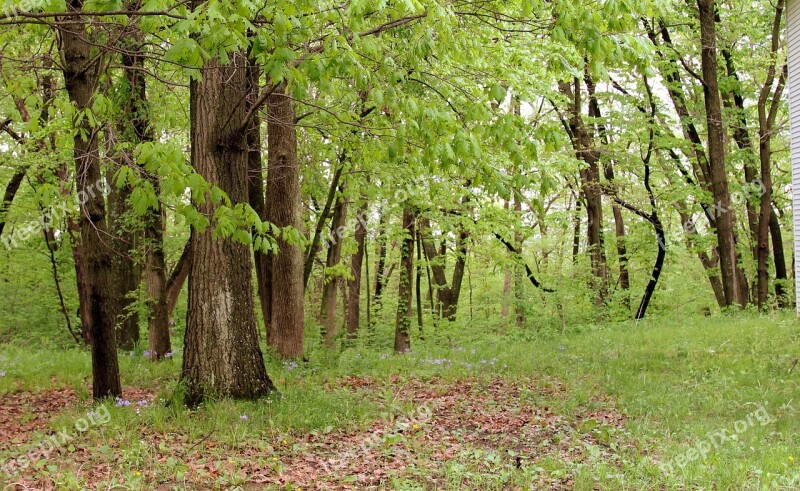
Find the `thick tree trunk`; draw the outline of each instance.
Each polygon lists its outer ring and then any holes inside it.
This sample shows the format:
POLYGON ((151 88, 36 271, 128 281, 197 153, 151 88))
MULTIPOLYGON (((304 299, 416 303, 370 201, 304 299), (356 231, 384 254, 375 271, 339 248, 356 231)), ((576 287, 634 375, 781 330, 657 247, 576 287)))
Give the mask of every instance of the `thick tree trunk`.
MULTIPOLYGON (((687 154, 691 161, 702 188, 714 194, 714 179, 719 180, 719 145, 715 144, 716 168, 712 177, 710 158, 706 156, 700 134, 689 112, 680 75, 680 69, 668 28, 664 23, 660 23, 658 36, 653 27, 645 23, 648 36, 657 49, 660 57, 668 63, 661 70, 669 94, 680 120, 684 137, 691 145, 693 151, 691 155, 687 154), (663 51, 660 46, 659 35, 661 40, 669 48, 663 51)), ((737 297, 747 296, 747 284, 739 285, 745 277, 741 268, 736 267, 736 255, 732 259, 728 250, 725 263, 729 296, 722 292, 723 284, 721 277, 713 273, 712 269, 719 259, 719 255, 715 253, 714 261, 704 252, 699 253, 704 267, 708 273, 713 288, 721 307, 731 305, 730 298, 735 290, 737 297)), ((712 65, 708 57, 712 56, 716 61, 716 47, 715 32, 709 32, 707 27, 701 30, 703 53, 706 57, 703 68, 713 72, 714 83, 716 84, 716 62, 712 65), (704 43, 711 33, 710 45, 704 43)), ((717 215, 727 215, 725 219, 732 222, 733 218, 716 196, 714 205, 702 205, 711 227, 717 231, 718 241, 720 234, 717 224, 717 215)), ((702 24, 707 24, 711 14, 711 30, 715 31, 713 5, 709 12, 706 4, 702 24)), ((715 142, 719 143, 719 136, 722 129, 722 121, 719 117, 716 122, 717 128, 709 128, 709 134, 714 134, 715 142)), ((703 90, 712 97, 716 94, 716 99, 720 99, 718 90, 710 91, 706 85, 703 90)), ((730 247, 732 233, 725 232, 726 240, 730 247)), ((732 226, 728 223, 723 225, 723 230, 732 230, 732 226)), ((706 110, 707 119, 712 119, 706 110)), ((702 0, 708 5, 708 0, 702 0)), ((674 154, 673 159, 678 159, 674 154)))
POLYGON ((364 262, 366 247, 368 204, 365 202, 359 210, 356 223, 355 237, 357 249, 351 258, 351 271, 352 279, 348 280, 347 285, 348 294, 347 337, 350 339, 355 339, 359 330, 360 314, 360 299, 362 275, 362 266, 364 262))
POLYGON ((715 8, 715 0, 698 0, 701 37, 701 58, 704 98, 708 131, 708 152, 710 184, 715 206, 717 207, 716 230, 720 255, 720 264, 721 278, 726 301, 726 305, 746 305, 746 299, 742 297, 742 291, 738 272, 735 230, 735 218, 731 203, 725 166, 724 130, 718 77, 715 8))
POLYGON ((401 248, 401 266, 399 286, 394 348, 396 353, 404 353, 410 350, 410 327, 412 320, 412 303, 413 297, 412 280, 414 272, 414 245, 415 239, 414 212, 406 206, 403 211, 402 224, 404 231, 401 248))
MULTIPOLYGON (((196 229, 191 231, 192 252, 190 264, 187 321, 182 377, 187 386, 187 403, 193 406, 209 396, 221 396, 252 400, 260 397, 275 389, 267 374, 259 345, 251 279, 252 267, 250 247, 227 238, 213 237, 213 226, 202 232, 196 229)), ((202 80, 192 80, 190 87, 191 141, 191 157, 194 168, 206 181, 221 188, 234 204, 248 202, 248 153, 246 138, 239 129, 245 124, 246 105, 242 103, 247 95, 247 69, 244 55, 233 53, 229 64, 223 66, 217 58, 205 62, 202 80)), ((208 195, 205 201, 197 204, 198 211, 206 216, 213 216, 216 206, 208 195)))
MULTIPOLYGON (((112 260, 108 248, 104 245, 108 235, 98 143, 98 129, 91 126, 88 117, 75 121, 74 152, 78 192, 81 204, 79 225, 83 255, 86 260, 87 297, 90 336, 92 343, 93 398, 97 399, 122 395, 119 372, 114 319, 110 306, 109 293, 112 287, 112 260)), ((64 78, 70 101, 75 107, 79 114, 90 108, 99 77, 100 59, 93 54, 89 33, 82 21, 76 20, 66 29, 60 31, 64 78)), ((67 8, 71 11, 80 11, 83 6, 82 0, 70 0, 67 8)))
MULTIPOLYGON (((286 86, 281 86, 268 97, 268 141, 267 214, 268 221, 282 228, 291 227, 301 231, 300 169, 297 154, 297 140, 295 124, 295 108, 293 100, 286 92, 286 86)), ((304 314, 304 286, 303 275, 304 263, 303 252, 298 244, 290 244, 282 238, 278 241, 279 251, 272 256, 271 274, 272 296, 271 318, 268 324, 267 339, 268 345, 275 348, 282 358, 303 358, 304 314)))
POLYGON ((330 269, 336 267, 341 261, 343 234, 347 213, 347 205, 340 193, 334 208, 329 237, 321 305, 320 310, 320 320, 324 344, 328 347, 335 347, 335 338, 338 332, 337 313, 337 294, 342 283, 342 277, 336 273, 330 273, 330 269))

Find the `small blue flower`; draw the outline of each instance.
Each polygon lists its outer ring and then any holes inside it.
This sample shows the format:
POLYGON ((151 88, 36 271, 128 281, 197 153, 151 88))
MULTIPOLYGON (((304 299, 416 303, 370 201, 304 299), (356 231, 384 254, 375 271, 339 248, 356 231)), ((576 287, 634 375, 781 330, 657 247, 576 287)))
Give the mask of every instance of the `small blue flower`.
POLYGON ((6 376, 6 372, 4 371, 0 371, 0 377, 4 377, 6 376))
POLYGON ((119 397, 116 397, 116 402, 115 406, 118 407, 126 407, 131 405, 130 401, 123 399, 119 397))
POLYGON ((249 420, 248 419, 248 416, 243 414, 243 415, 240 416, 240 420, 245 421, 249 420))
POLYGON ((147 406, 148 404, 147 400, 139 400, 137 403, 138 406, 141 407, 147 406))

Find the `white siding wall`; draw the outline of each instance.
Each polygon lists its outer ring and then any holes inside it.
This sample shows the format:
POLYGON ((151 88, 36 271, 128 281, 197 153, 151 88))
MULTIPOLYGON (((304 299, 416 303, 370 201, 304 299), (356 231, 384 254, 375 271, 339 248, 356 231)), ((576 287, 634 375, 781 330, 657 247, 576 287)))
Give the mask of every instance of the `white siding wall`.
POLYGON ((787 29, 788 59, 788 87, 790 114, 791 150, 792 158, 792 189, 793 199, 795 270, 795 286, 797 302, 797 313, 800 318, 800 284, 797 280, 800 276, 800 0, 787 0, 787 29))

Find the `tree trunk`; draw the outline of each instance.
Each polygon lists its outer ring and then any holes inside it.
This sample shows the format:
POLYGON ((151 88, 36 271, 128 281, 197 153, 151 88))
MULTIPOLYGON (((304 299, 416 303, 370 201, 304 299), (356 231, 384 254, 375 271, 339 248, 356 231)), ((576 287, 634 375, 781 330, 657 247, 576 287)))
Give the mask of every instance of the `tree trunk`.
POLYGON ((579 191, 575 198, 575 211, 573 219, 573 232, 572 255, 572 260, 573 264, 577 264, 577 259, 580 252, 581 222, 581 217, 582 199, 581 194, 579 191))
MULTIPOLYGON (((719 307, 723 308, 726 306, 724 293, 720 276, 716 270, 718 263, 719 257, 714 248, 713 258, 704 251, 699 249, 695 251, 708 278, 719 307)), ((686 241, 687 249, 691 252, 696 250, 695 238, 700 236, 695 228, 690 216, 684 203, 678 202, 676 205, 686 236, 686 241)))
MULTIPOLYGON (((297 140, 295 124, 295 108, 293 100, 286 92, 286 86, 281 86, 268 97, 268 139, 267 220, 280 228, 291 227, 301 231, 300 167, 297 157, 297 140)), ((272 297, 271 318, 268 324, 267 339, 268 345, 275 348, 282 358, 303 358, 304 314, 304 288, 303 275, 304 263, 303 252, 298 244, 290 244, 282 238, 278 241, 279 251, 272 256, 271 273, 272 297)))
POLYGON ((787 294, 784 288, 786 280, 788 279, 782 235, 777 213, 773 208, 770 218, 770 231, 772 243, 774 263, 776 272, 775 291, 779 308, 787 308, 789 305, 787 294))
POLYGON ((334 203, 343 169, 343 162, 346 155, 344 152, 339 160, 339 165, 335 168, 325 204, 318 217, 313 236, 307 252, 304 264, 304 287, 305 289, 313 269, 313 264, 319 249, 322 237, 322 233, 325 224, 330 216, 334 203))
POLYGON ((410 328, 412 316, 412 280, 414 272, 414 245, 415 239, 414 214, 409 207, 404 207, 402 222, 404 233, 401 248, 401 266, 399 286, 394 348, 396 353, 404 353, 410 351, 410 328))
POLYGON ((454 266, 452 281, 448 287, 444 262, 446 250, 438 250, 433 238, 430 234, 431 226, 428 218, 419 218, 421 241, 425 256, 432 271, 435 290, 438 303, 436 315, 441 319, 455 320, 465 268, 467 251, 466 243, 468 238, 468 234, 463 227, 459 228, 456 244, 456 259, 454 266))
POLYGON ((771 61, 764 84, 760 92, 757 106, 758 110, 759 132, 760 193, 759 219, 756 244, 757 248, 757 303, 760 308, 766 307, 769 289, 769 276, 768 266, 771 217, 774 213, 772 206, 772 190, 771 167, 772 156, 771 143, 776 118, 786 78, 786 71, 782 72, 773 91, 773 85, 775 81, 778 52, 780 45, 781 23, 784 4, 784 0, 778 0, 776 4, 771 36, 771 61))
POLYGON ((355 237, 357 249, 351 258, 351 269, 352 279, 348 280, 347 285, 348 289, 347 330, 347 335, 348 339, 355 339, 359 330, 360 308, 360 300, 362 272, 366 247, 368 202, 365 202, 361 207, 357 215, 355 237))
MULTIPOLYGON (((110 305, 109 293, 112 287, 112 261, 109 250, 105 245, 108 235, 98 143, 98 129, 91 126, 89 119, 84 117, 75 121, 74 152, 80 209, 79 227, 81 239, 82 253, 86 260, 87 298, 92 345, 93 397, 97 400, 109 397, 121 396, 122 392, 120 381, 114 320, 110 305)), ((64 78, 69 99, 80 115, 90 108, 99 77, 100 58, 93 55, 89 31, 79 17, 68 28, 60 31, 64 78)), ((69 0, 68 11, 81 11, 83 6, 83 0, 69 0)))
POLYGON ((607 270, 602 231, 603 224, 602 199, 599 164, 600 157, 592 137, 583 121, 581 114, 581 95, 580 85, 577 78, 574 85, 566 82, 559 82, 560 91, 568 98, 569 127, 571 139, 577 157, 587 165, 580 170, 581 184, 588 219, 587 232, 587 237, 592 266, 592 273, 595 278, 596 305, 600 306, 605 303, 607 292, 607 270))
POLYGON ((343 281, 339 273, 331 273, 330 269, 336 267, 341 261, 341 255, 343 234, 346 221, 347 207, 344 197, 340 194, 334 207, 329 240, 323 282, 324 280, 320 313, 320 319, 324 345, 330 348, 335 347, 335 339, 338 330, 337 317, 337 294, 343 281))
MULTIPOLYGON (((110 308, 117 333, 117 345, 120 350, 132 351, 140 338, 138 314, 130 309, 136 299, 132 297, 138 289, 140 278, 140 272, 135 260, 136 249, 138 246, 140 230, 135 230, 129 226, 130 218, 127 214, 130 207, 129 203, 133 188, 126 184, 121 188, 113 184, 116 167, 124 165, 125 158, 119 157, 112 160, 118 165, 108 170, 106 180, 109 184, 107 221, 111 237, 106 240, 112 249, 111 256, 111 273, 110 308)), ((109 143, 113 145, 113 139, 110 135, 109 143)))
POLYGON ((722 108, 717 69, 717 55, 715 9, 715 0, 698 0, 701 37, 701 60, 704 98, 708 131, 708 151, 710 184, 715 206, 717 207, 716 228, 720 257, 720 267, 722 284, 727 306, 735 305, 744 306, 747 300, 742 297, 737 261, 734 213, 732 209, 725 166, 724 129, 723 125, 722 108))
POLYGON ((86 268, 86 260, 80 234, 80 226, 71 217, 67 217, 67 232, 70 238, 71 249, 76 277, 78 300, 78 316, 81 322, 82 337, 86 346, 91 346, 91 317, 90 294, 88 275, 86 268))
POLYGON ((7 185, 3 196, 3 200, 0 204, 0 235, 1 237, 6 224, 6 217, 9 209, 16 195, 27 172, 27 166, 17 169, 7 185))
MULTIPOLYGON (((514 286, 515 308, 515 322, 517 328, 524 328, 525 324, 524 295, 524 273, 522 265, 516 264, 514 267, 514 286)), ((517 227, 515 227, 514 236, 514 243, 520 254, 520 259, 522 259, 522 244, 523 238, 517 227)), ((514 210, 518 216, 522 213, 522 204, 519 195, 515 193, 513 202, 514 210)))
MULTIPOLYGON (((373 304, 376 313, 381 310, 382 303, 381 299, 386 278, 385 272, 387 249, 387 240, 385 230, 385 216, 383 210, 379 210, 379 214, 378 231, 377 229, 378 236, 376 241, 378 246, 378 250, 377 254, 375 287, 373 304)), ((373 316, 374 321, 377 321, 377 315, 373 316)))
POLYGON ((192 245, 190 239, 185 246, 179 259, 175 265, 167 281, 167 290, 166 294, 167 308, 167 313, 170 320, 169 324, 174 325, 173 316, 178 299, 184 283, 188 277, 191 262, 192 252, 192 245))
MULTIPOLYGON (((145 259, 144 270, 147 304, 149 309, 148 328, 148 350, 152 361, 162 360, 171 350, 169 327, 169 313, 167 309, 167 281, 163 239, 165 224, 165 214, 159 200, 156 207, 148 209, 144 219, 145 259)), ((124 105, 123 138, 136 144, 152 140, 150 125, 150 112, 146 96, 146 82, 144 70, 144 55, 140 52, 142 48, 142 36, 135 19, 130 19, 129 32, 124 39, 135 49, 125 52, 122 56, 129 97, 124 105)), ((155 193, 160 195, 160 179, 155 173, 146 173, 155 193)), ((136 334, 138 334, 138 317, 137 319, 136 334)))
MULTIPOLYGON (((249 122, 246 134, 248 153, 248 200, 251 207, 262 221, 267 221, 264 186, 264 176, 261 153, 262 148, 261 127, 261 118, 257 110, 249 122)), ((260 250, 255 250, 254 255, 257 292, 263 320, 267 331, 271 316, 272 301, 271 296, 271 277, 270 270, 271 256, 260 250)), ((248 59, 247 77, 248 91, 247 108, 251 107, 258 95, 261 72, 255 60, 248 59)))
MULTIPOLYGON (((626 307, 630 307, 630 284, 627 253, 625 238, 625 229, 623 216, 619 204, 612 199, 612 211, 614 220, 616 244, 619 266, 619 285, 624 294, 624 303, 626 307)), ((611 141, 605 123, 601 120, 602 114, 599 103, 595 94, 596 86, 587 68, 585 72, 585 81, 589 97, 589 116, 596 119, 595 124, 597 135, 607 147, 611 141)), ((614 161, 605 161, 603 166, 604 174, 613 195, 617 194, 616 189, 614 169, 614 161)))
MULTIPOLYGON (((253 400, 273 391, 274 387, 267 374, 259 345, 251 279, 252 270, 250 245, 235 242, 229 238, 214 237, 212 226, 202 232, 194 228, 191 233, 192 252, 190 264, 187 321, 182 377, 187 385, 187 402, 191 407, 209 396, 219 396, 253 400)), ((242 102, 248 95, 246 59, 241 53, 232 53, 229 65, 224 65, 216 58, 207 61, 204 66, 202 80, 192 80, 190 85, 191 157, 194 168, 207 182, 222 189, 234 204, 248 202, 248 153, 246 138, 240 129, 245 123, 246 106, 242 102)), ((208 195, 204 201, 196 204, 198 211, 206 216, 213 216, 217 206, 208 195)))
POLYGON ((415 290, 416 312, 419 334, 422 339, 424 335, 423 316, 421 282, 422 247, 421 242, 421 238, 418 227, 415 236, 417 259, 415 267, 415 290))

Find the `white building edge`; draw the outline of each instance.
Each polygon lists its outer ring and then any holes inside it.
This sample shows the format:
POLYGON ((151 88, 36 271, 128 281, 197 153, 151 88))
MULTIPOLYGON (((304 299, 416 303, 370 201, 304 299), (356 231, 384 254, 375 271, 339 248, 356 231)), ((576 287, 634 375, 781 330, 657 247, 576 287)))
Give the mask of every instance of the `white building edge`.
POLYGON ((797 280, 800 276, 800 223, 800 0, 787 0, 786 6, 787 10, 786 32, 788 56, 788 90, 790 117, 790 137, 792 168, 792 194, 793 204, 794 238, 793 242, 794 246, 795 290, 797 302, 797 314, 800 318, 800 284, 797 280))

